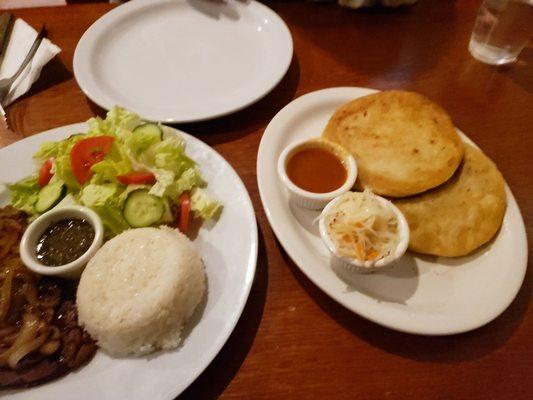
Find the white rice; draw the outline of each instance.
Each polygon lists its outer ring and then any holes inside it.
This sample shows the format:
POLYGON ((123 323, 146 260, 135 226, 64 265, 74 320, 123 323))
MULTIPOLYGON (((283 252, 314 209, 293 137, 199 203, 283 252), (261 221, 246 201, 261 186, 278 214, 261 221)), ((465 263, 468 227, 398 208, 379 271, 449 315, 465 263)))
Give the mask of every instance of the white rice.
POLYGON ((172 349, 179 345, 182 328, 201 300, 206 288, 206 277, 202 262, 191 241, 178 231, 167 227, 133 229, 126 231, 107 242, 89 262, 80 279, 76 298, 79 322, 96 341, 104 351, 115 356, 140 355, 152 352, 159 349, 172 349))

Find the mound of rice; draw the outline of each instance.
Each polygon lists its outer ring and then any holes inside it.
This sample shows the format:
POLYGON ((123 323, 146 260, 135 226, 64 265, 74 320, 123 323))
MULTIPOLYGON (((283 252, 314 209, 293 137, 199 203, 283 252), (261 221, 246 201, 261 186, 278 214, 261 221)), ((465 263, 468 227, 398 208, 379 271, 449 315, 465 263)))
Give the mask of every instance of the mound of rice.
POLYGON ((152 352, 159 349, 172 349, 179 345, 182 328, 201 300, 206 288, 206 277, 202 262, 191 241, 178 231, 167 227, 132 229, 117 236, 106 243, 89 262, 80 279, 76 299, 80 323, 104 351, 115 356, 140 355, 152 352))

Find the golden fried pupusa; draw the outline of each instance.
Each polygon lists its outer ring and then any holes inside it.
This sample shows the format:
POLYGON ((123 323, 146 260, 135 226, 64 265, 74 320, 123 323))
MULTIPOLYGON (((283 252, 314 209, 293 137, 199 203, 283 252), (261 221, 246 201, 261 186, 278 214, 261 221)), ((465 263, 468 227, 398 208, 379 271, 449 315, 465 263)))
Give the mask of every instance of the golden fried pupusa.
POLYGON ((495 235, 502 223, 506 207, 506 197, 503 177, 493 162, 480 150, 470 145, 465 144, 465 152, 463 162, 453 177, 443 185, 427 192, 413 197, 394 200, 394 204, 402 211, 408 222, 410 229, 410 238, 409 249, 416 252, 440 256, 455 257, 466 255, 487 242, 495 235))
POLYGON ((358 173, 360 184, 364 187, 369 187, 377 194, 394 197, 402 197, 417 194, 442 184, 451 177, 461 161, 463 154, 462 142, 448 114, 439 106, 420 94, 401 91, 384 91, 356 99, 340 107, 330 119, 323 133, 323 137, 339 143, 353 154, 358 164, 358 173))

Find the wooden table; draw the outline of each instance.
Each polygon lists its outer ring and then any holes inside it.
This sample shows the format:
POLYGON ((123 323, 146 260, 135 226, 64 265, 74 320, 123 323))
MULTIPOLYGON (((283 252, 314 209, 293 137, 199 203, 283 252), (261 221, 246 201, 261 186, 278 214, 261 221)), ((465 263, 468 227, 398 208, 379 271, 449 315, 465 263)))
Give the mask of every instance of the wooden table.
MULTIPOLYGON (((381 89, 398 88, 418 91, 430 97, 448 110, 457 126, 466 133, 498 164, 520 205, 530 238, 533 231, 533 164, 529 158, 533 149, 533 51, 527 49, 518 63, 509 68, 494 68, 475 61, 468 53, 467 44, 479 1, 421 0, 416 6, 397 10, 355 11, 343 9, 334 4, 318 4, 298 1, 269 3, 287 23, 294 38, 294 58, 286 77, 265 99, 234 115, 210 122, 181 126, 212 146, 232 164, 246 184, 255 206, 260 232, 260 247, 256 278, 245 310, 232 336, 211 365, 181 396, 185 399, 227 398, 444 399, 526 399, 533 394, 533 315, 531 308, 531 266, 519 294, 508 310, 490 324, 470 333, 449 337, 421 337, 394 332, 362 319, 335 303, 308 280, 285 254, 271 231, 260 202, 255 175, 257 150, 264 128, 279 109, 296 97, 314 90, 335 86, 361 86, 381 89)), ((63 49, 62 53, 43 70, 42 77, 29 93, 9 108, 9 121, 18 134, 28 136, 47 129, 84 120, 102 112, 83 95, 73 77, 72 60, 76 43, 87 28, 112 6, 105 4, 84 4, 59 8, 19 10, 15 13, 36 27, 45 22, 51 39, 63 49)))

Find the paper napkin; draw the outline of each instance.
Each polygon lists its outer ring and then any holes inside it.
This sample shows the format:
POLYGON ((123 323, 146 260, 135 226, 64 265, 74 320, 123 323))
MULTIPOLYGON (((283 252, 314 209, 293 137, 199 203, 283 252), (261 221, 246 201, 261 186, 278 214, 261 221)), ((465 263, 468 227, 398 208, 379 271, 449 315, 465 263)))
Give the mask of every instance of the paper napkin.
POLYGON ((0 0, 3 9, 25 8, 36 7, 44 7, 62 5, 66 5, 66 0, 0 0))
MULTIPOLYGON (((32 45, 37 35, 37 31, 21 19, 17 19, 14 24, 11 35, 0 70, 0 79, 8 78, 14 74, 26 56, 32 45)), ((9 93, 3 103, 6 106, 28 91, 33 83, 38 79, 42 68, 56 55, 62 50, 45 37, 41 43, 33 59, 23 72, 13 84, 9 93)), ((0 105, 0 116, 5 116, 4 111, 0 105)))

